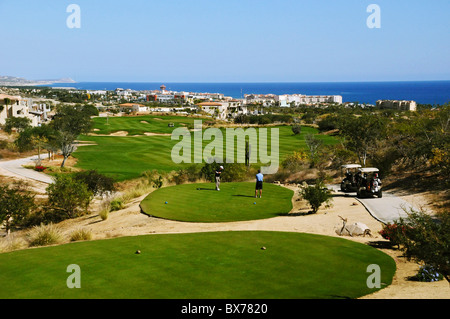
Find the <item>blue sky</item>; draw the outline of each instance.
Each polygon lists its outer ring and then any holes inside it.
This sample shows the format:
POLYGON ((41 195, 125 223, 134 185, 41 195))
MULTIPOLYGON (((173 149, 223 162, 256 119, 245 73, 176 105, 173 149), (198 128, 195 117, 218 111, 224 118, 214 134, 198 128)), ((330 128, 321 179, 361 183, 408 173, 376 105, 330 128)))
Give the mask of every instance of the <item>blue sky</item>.
POLYGON ((167 0, 69 0, 0 0, 0 74, 36 79, 70 77, 78 81, 179 82, 274 82, 443 80, 450 80, 450 1, 446 0, 341 0, 167 0), (81 12, 81 29, 69 29, 66 24, 68 16, 66 9, 71 3, 79 5, 81 12), (365 22, 370 14, 365 10, 372 2, 381 8, 381 29, 369 29, 365 22))

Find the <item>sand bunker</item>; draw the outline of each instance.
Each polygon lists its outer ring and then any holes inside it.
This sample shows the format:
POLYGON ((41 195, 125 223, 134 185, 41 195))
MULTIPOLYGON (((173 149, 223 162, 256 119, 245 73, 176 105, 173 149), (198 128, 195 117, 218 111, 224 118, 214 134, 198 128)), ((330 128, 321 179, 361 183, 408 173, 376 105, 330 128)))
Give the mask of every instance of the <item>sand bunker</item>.
POLYGON ((171 134, 169 133, 159 133, 145 132, 144 135, 149 136, 171 136, 171 134))

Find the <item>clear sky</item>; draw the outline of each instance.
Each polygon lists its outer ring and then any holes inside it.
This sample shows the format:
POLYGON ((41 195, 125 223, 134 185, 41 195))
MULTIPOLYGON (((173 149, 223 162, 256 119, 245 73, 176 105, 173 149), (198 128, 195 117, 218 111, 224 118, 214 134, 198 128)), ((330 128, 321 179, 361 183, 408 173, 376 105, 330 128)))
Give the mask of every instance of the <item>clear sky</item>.
POLYGON ((48 79, 70 77, 77 81, 178 82, 272 82, 439 80, 450 80, 450 0, 444 0, 249 0, 37 0, 0 0, 0 75, 20 76, 30 79, 48 79), (66 21, 70 14, 65 11, 70 4, 78 4, 81 10, 81 28, 68 28, 66 21), (369 28, 366 22, 371 13, 365 10, 371 4, 377 4, 381 10, 381 28, 369 28))

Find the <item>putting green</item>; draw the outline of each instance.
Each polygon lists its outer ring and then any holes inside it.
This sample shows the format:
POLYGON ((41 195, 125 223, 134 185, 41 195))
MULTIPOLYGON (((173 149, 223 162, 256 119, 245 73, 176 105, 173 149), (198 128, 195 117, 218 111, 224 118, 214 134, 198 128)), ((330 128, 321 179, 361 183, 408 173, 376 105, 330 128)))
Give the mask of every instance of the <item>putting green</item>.
POLYGON ((391 283, 395 270, 395 262, 391 257, 369 246, 339 238, 300 233, 278 232, 243 232, 223 232, 152 235, 73 243, 59 246, 24 250, 0 254, 0 281, 3 287, 0 291, 0 299, 19 299, 37 298, 72 299, 116 299, 144 298, 159 299, 245 299, 356 298, 380 290, 368 287, 367 282, 372 273, 367 271, 369 265, 375 264, 380 267, 381 288, 391 283), (77 283, 71 279, 75 273, 67 271, 68 265, 79 265, 79 281, 81 288, 68 288, 67 283, 77 283), (135 254, 136 250, 140 250, 142 254, 135 254))
POLYGON ((292 199, 294 192, 286 188, 272 184, 264 184, 263 194, 262 198, 255 198, 255 183, 246 182, 244 183, 221 183, 220 191, 215 191, 215 184, 211 183, 191 184, 186 184, 162 188, 152 193, 142 201, 140 205, 143 212, 148 215, 172 220, 191 222, 224 222, 250 220, 263 219, 275 217, 289 212, 292 208, 292 199))

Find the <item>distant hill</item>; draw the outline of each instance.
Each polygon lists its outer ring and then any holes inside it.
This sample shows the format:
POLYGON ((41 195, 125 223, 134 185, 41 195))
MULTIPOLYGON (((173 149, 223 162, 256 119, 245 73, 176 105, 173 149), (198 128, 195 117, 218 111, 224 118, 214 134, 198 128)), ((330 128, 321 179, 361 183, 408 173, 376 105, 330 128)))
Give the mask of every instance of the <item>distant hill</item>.
POLYGON ((53 79, 43 80, 28 80, 24 78, 9 76, 1 76, 0 74, 0 86, 28 86, 43 85, 47 85, 55 83, 75 83, 77 82, 70 78, 53 79))

